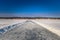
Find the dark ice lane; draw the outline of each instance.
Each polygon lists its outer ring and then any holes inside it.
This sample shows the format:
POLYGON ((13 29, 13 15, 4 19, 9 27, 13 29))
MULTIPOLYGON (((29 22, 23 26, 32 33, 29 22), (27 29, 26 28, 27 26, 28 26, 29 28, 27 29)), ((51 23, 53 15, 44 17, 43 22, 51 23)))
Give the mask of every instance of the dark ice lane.
POLYGON ((60 40, 60 37, 53 33, 42 27, 35 23, 31 21, 26 21, 24 24, 20 25, 18 23, 18 26, 15 26, 17 27, 7 32, 3 35, 0 37, 0 40, 60 40))

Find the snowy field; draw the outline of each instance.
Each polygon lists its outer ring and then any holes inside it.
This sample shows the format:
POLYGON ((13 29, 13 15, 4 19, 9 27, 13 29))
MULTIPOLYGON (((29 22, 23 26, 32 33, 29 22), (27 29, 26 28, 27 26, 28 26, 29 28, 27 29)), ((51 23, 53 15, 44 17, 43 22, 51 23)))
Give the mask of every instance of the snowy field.
POLYGON ((55 28, 60 30, 60 20, 55 20, 51 19, 53 20, 49 19, 51 20, 47 19, 43 19, 39 20, 35 20, 37 21, 44 24, 48 25, 52 27, 56 27, 55 28))

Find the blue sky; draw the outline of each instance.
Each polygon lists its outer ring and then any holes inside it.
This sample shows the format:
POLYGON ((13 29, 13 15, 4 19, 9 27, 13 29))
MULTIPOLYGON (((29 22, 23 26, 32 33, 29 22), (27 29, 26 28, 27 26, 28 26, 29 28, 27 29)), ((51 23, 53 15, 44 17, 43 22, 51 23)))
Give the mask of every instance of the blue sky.
POLYGON ((20 16, 27 17, 25 16, 29 17, 32 16, 33 17, 37 17, 35 16, 39 17, 43 16, 41 17, 60 17, 60 0, 0 0, 0 17, 11 17, 11 16, 15 17, 13 16, 17 17, 15 16, 20 17, 20 16))

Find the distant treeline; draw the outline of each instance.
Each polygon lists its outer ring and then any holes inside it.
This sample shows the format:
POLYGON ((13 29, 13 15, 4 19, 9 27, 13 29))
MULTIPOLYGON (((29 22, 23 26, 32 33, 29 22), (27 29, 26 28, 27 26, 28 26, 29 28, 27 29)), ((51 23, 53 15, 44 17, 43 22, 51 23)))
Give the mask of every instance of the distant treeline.
POLYGON ((60 19, 60 18, 52 17, 0 17, 0 19, 60 19))

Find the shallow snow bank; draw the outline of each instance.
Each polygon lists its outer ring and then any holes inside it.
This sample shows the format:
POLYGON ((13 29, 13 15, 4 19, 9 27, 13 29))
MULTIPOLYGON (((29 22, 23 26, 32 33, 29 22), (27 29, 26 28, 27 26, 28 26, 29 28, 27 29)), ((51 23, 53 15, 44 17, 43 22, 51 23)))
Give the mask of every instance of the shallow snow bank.
POLYGON ((25 21, 27 20, 25 19, 26 20, 22 19, 0 19, 0 29, 7 26, 15 24, 24 22, 25 21))
POLYGON ((44 21, 43 20, 32 20, 34 22, 47 29, 50 31, 58 35, 58 36, 60 36, 60 26, 59 25, 60 24, 60 20, 44 20, 44 21), (56 25, 56 26, 53 26, 53 25, 56 25), (55 24, 54 24, 55 23, 55 24), (59 24, 58 23, 59 23, 59 24), (57 25, 58 24, 58 25, 57 25), (59 27, 58 26, 59 26, 59 27))

